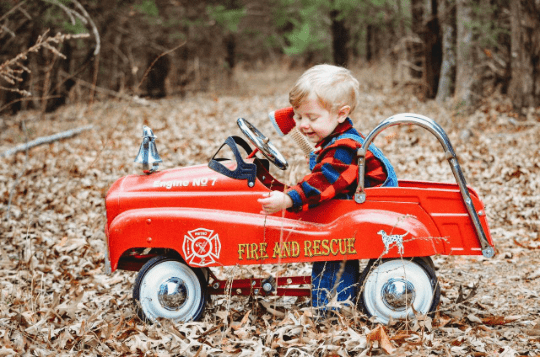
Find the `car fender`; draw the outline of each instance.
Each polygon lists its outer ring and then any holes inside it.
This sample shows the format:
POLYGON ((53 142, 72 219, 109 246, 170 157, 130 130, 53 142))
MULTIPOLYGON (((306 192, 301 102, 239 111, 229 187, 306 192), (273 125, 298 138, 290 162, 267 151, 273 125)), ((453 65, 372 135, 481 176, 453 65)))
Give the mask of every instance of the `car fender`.
POLYGON ((402 256, 427 256, 444 252, 442 244, 437 238, 438 230, 429 217, 418 205, 408 204, 397 211, 385 210, 376 203, 340 215, 328 223, 319 223, 310 219, 317 209, 304 216, 283 217, 233 211, 190 208, 159 208, 130 210, 115 217, 109 227, 109 257, 112 271, 116 270, 121 254, 132 248, 157 248, 174 250, 191 266, 228 266, 238 264, 268 264, 325 260, 362 259, 402 256), (390 235, 405 235, 402 240, 403 250, 398 250, 398 244, 389 244, 387 253, 380 231, 390 235))

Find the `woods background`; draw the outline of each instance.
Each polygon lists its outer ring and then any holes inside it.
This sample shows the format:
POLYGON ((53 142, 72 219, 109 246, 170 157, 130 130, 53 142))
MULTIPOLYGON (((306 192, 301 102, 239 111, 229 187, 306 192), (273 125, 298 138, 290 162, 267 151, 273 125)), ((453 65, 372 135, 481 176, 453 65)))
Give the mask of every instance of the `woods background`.
POLYGON ((99 89, 159 98, 168 95, 182 95, 189 91, 203 91, 241 86, 233 74, 238 67, 261 70, 273 63, 285 63, 290 67, 304 67, 323 62, 347 66, 366 65, 390 60, 393 69, 392 78, 394 85, 412 87, 419 98, 443 100, 453 97, 457 105, 477 105, 482 98, 497 90, 509 95, 520 116, 522 108, 540 106, 540 0, 396 0, 314 0, 235 0, 221 1, 149 0, 127 1, 55 0, 11 1, 3 0, 0 4, 0 64, 31 48, 41 34, 90 34, 90 38, 64 41, 58 47, 65 60, 44 49, 11 66, 20 72, 14 82, 2 71, 0 107, 3 112, 34 108, 50 111, 67 102, 90 100, 99 89), (27 98, 10 88, 29 91, 27 98), (146 71, 153 64, 147 79, 140 85, 146 71))

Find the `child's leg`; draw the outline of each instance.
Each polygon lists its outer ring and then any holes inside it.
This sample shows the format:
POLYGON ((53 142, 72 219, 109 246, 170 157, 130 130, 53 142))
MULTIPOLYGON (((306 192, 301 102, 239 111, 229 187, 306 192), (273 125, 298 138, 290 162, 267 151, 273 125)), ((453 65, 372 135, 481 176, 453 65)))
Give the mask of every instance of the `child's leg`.
POLYGON ((337 292, 337 301, 345 301, 348 299, 353 302, 356 296, 356 287, 359 277, 359 260, 350 260, 345 262, 341 261, 317 262, 313 263, 312 274, 312 306, 316 307, 324 308, 337 292), (345 264, 340 277, 339 274, 343 264, 345 264), (339 283, 335 289, 336 281, 339 277, 339 283))

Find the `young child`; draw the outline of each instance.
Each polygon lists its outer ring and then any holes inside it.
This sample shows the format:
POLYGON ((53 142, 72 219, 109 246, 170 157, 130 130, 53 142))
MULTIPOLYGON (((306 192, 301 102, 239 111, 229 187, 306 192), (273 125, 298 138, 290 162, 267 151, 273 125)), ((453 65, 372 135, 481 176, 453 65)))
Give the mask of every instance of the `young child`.
MULTIPOLYGON (((304 210, 333 198, 352 199, 358 182, 357 150, 365 140, 354 128, 349 116, 355 109, 359 96, 359 85, 348 69, 326 64, 312 67, 300 77, 289 94, 289 101, 293 108, 297 128, 316 146, 315 152, 310 154, 310 166, 311 174, 306 175, 299 183, 286 192, 272 191, 270 195, 259 199, 263 214, 272 214, 285 209, 296 211, 304 210)), ((359 274, 359 261, 345 261, 344 268, 341 261, 323 262, 314 262, 312 273, 312 306, 324 308, 336 293, 338 301, 354 300, 356 296, 356 285, 359 274), (338 276, 340 280, 336 286, 338 276)), ((372 145, 366 155, 366 186, 397 186, 397 178, 391 164, 377 148, 372 145)))

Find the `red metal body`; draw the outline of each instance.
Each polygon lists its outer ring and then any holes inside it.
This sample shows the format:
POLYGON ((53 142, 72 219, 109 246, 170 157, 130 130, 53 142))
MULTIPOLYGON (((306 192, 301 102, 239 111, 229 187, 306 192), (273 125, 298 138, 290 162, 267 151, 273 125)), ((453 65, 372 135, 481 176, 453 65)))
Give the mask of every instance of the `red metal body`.
MULTIPOLYGON (((285 212, 269 216, 260 214, 261 207, 257 199, 273 190, 284 188, 270 174, 258 159, 249 159, 257 164, 257 179, 253 187, 249 187, 245 180, 234 179, 213 171, 205 165, 164 170, 147 175, 134 175, 123 177, 114 183, 106 196, 108 251, 107 262, 112 272, 119 268, 137 270, 150 256, 140 252, 148 248, 159 251, 165 249, 174 251, 191 267, 210 267, 259 264, 275 264, 319 261, 443 255, 482 255, 481 247, 463 201, 457 184, 414 181, 400 181, 397 188, 366 188, 366 202, 360 205, 353 200, 331 200, 307 211, 297 213, 285 212), (386 235, 402 235, 402 252, 397 241, 387 244, 389 249, 386 253, 382 231, 386 235)), ((469 188, 470 195, 490 244, 493 245, 482 202, 475 191, 469 188)), ((218 285, 214 290, 222 292, 225 286, 218 285)), ((235 165, 232 161, 225 165, 235 165)))

